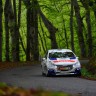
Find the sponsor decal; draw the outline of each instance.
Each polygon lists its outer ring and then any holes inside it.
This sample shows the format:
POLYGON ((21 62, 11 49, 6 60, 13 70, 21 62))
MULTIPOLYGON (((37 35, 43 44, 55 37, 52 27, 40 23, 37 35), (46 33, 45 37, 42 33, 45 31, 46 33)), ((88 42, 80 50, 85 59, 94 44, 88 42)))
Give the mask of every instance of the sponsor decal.
POLYGON ((53 60, 54 63, 63 62, 75 62, 75 60, 53 60))
POLYGON ((76 57, 70 57, 70 59, 76 59, 76 57))
POLYGON ((58 60, 55 58, 48 58, 51 60, 58 60))

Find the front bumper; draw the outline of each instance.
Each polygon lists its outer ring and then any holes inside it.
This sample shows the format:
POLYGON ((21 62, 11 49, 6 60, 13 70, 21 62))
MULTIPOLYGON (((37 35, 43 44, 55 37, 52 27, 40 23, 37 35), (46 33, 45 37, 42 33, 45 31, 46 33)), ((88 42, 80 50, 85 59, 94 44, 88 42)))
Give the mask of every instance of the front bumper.
POLYGON ((81 75, 81 68, 77 68, 67 71, 58 70, 52 69, 48 69, 48 74, 51 75, 81 75))

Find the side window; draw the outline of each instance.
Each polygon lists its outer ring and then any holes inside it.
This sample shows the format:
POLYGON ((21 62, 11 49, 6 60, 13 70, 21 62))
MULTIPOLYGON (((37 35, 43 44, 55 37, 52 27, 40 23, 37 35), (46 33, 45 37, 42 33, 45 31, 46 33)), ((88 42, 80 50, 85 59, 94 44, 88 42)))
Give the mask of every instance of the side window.
POLYGON ((68 57, 75 57, 75 55, 71 52, 67 52, 68 57))

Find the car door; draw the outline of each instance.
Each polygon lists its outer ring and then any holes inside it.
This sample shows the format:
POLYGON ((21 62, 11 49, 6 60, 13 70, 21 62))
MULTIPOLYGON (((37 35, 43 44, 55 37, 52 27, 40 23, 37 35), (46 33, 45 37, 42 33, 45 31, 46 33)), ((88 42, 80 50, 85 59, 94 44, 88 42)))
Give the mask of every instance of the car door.
POLYGON ((47 66, 47 58, 48 52, 46 52, 45 56, 42 60, 42 64, 41 62, 43 72, 46 70, 47 66))

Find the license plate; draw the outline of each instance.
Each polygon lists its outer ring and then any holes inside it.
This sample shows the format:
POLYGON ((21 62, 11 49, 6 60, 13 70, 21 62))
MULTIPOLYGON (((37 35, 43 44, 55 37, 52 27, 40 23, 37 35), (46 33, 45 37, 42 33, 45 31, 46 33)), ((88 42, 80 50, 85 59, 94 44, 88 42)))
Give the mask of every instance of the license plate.
POLYGON ((58 69, 62 71, 66 71, 70 69, 70 67, 59 67, 58 69))

